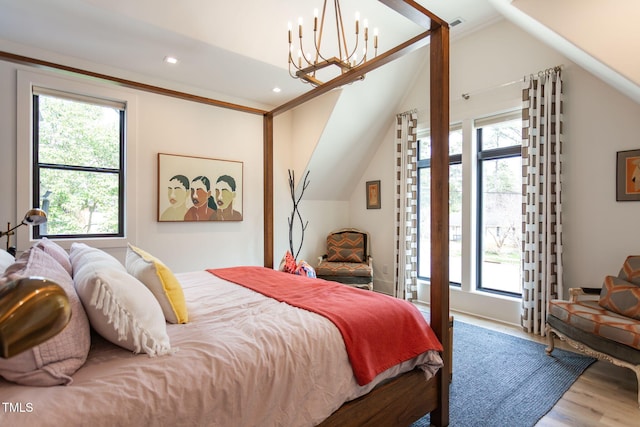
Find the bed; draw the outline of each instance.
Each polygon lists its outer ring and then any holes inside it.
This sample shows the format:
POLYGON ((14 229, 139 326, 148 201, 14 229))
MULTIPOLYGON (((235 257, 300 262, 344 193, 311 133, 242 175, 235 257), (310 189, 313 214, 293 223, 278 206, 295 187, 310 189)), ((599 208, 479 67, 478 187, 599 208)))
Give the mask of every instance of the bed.
MULTIPOLYGON (((358 398, 397 386, 397 376, 408 373, 416 389, 432 380, 442 366, 442 348, 420 312, 412 304, 401 300, 323 280, 298 276, 262 267, 239 267, 173 274, 161 262, 147 252, 130 245, 124 265, 105 252, 82 244, 73 244, 69 257, 56 243, 45 240, 36 244, 5 272, 3 279, 46 274, 63 287, 71 300, 74 322, 88 321, 84 328, 72 323, 54 339, 58 344, 47 342, 12 359, 0 360, 0 375, 12 381, 0 381, 0 424, 13 426, 136 425, 199 426, 289 426, 345 425, 340 413, 358 405, 358 398), (179 304, 171 311, 179 316, 171 319, 163 313, 162 298, 172 291, 167 284, 171 275, 184 296, 184 319, 180 320, 179 304), (392 354, 372 363, 366 360, 366 351, 376 357, 383 353, 385 345, 408 353, 392 354), (164 294, 155 295, 152 282, 164 274, 164 294), (154 323, 142 317, 154 315, 166 328, 167 342, 154 323), (129 325, 124 339, 113 333, 116 323, 129 325), (345 310, 326 309, 345 300, 345 310), (137 345, 130 338, 133 333, 142 336, 137 345), (399 310, 403 316, 395 320, 394 310, 399 310), (384 336, 382 342, 371 341, 377 336, 384 336), (355 320, 344 313, 356 312, 355 320), (364 330, 352 324, 361 321, 364 330), (403 338, 401 330, 412 331, 403 338), (24 367, 35 359, 35 366, 24 367), (385 337, 385 322, 390 327, 385 337), (405 341, 415 341, 402 348, 405 341)), ((365 414, 371 424, 381 425, 374 412, 365 414)))
MULTIPOLYGON (((366 64, 270 111, 266 111, 168 90, 115 77, 0 51, 0 57, 9 61, 89 76, 140 90, 144 90, 214 106, 264 115, 264 266, 271 269, 274 265, 274 218, 273 211, 274 189, 274 117, 300 105, 330 90, 357 80, 361 76, 403 55, 430 44, 430 105, 429 110, 432 147, 431 160, 431 249, 430 326, 445 349, 442 355, 445 368, 450 367, 451 339, 449 332, 448 249, 448 142, 449 120, 449 29, 448 24, 412 0, 379 0, 395 11, 427 29, 424 33, 380 55, 366 64)), ((334 403, 335 411, 319 423, 323 426, 399 426, 408 425, 427 413, 431 413, 431 424, 438 426, 449 425, 449 375, 443 373, 443 368, 427 381, 422 370, 408 368, 406 373, 395 372, 388 374, 393 378, 383 379, 374 387, 352 392, 351 397, 360 396, 343 404, 334 403)), ((107 365, 123 363, 113 353, 123 351, 93 334, 88 362, 83 361, 72 386, 44 388, 42 393, 49 394, 48 398, 34 397, 34 387, 16 386, 7 382, 0 384, 0 397, 3 406, 0 412, 0 424, 19 425, 28 416, 46 405, 57 405, 58 393, 79 386, 87 370, 103 359, 107 365)), ((94 417, 110 398, 106 396, 92 407, 87 406, 89 393, 85 393, 71 404, 71 411, 80 417, 94 417)), ((180 406, 175 404, 176 399, 184 401, 167 383, 162 383, 161 388, 169 396, 158 405, 178 411, 180 406)), ((188 402, 188 408, 203 404, 206 397, 201 395, 188 402)), ((151 369, 153 359, 142 356, 134 359, 145 361, 140 369, 151 369)), ((179 277, 185 282, 185 298, 192 298, 188 277, 179 277)), ((120 366, 124 375, 134 376, 138 372, 125 365, 120 366)), ((179 361, 180 350, 167 357, 179 361)), ((143 394, 153 393, 152 388, 144 388, 143 394)), ((171 335, 176 328, 170 325, 168 329, 171 335)), ((147 410, 142 407, 137 410, 142 413, 147 410)))

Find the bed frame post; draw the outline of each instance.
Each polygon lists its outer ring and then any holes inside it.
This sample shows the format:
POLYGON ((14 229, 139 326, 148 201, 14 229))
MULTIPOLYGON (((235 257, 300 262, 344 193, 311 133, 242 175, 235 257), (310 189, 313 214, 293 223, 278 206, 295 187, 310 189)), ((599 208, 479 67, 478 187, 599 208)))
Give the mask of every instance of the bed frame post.
POLYGON ((431 413, 431 424, 437 426, 447 426, 449 422, 449 374, 451 363, 447 349, 451 348, 451 337, 449 333, 449 169, 448 139, 449 135, 449 29, 447 24, 442 24, 432 21, 430 49, 430 97, 431 149, 431 276, 430 299, 431 326, 445 348, 443 355, 445 367, 438 372, 438 408, 431 413))
POLYGON ((263 121, 263 186, 264 190, 263 213, 263 223, 264 231, 263 235, 264 263, 264 267, 273 268, 274 262, 273 254, 274 248, 274 243, 273 238, 274 234, 273 211, 274 207, 273 164, 273 142, 274 138, 273 129, 273 123, 274 117, 272 113, 265 113, 263 121))

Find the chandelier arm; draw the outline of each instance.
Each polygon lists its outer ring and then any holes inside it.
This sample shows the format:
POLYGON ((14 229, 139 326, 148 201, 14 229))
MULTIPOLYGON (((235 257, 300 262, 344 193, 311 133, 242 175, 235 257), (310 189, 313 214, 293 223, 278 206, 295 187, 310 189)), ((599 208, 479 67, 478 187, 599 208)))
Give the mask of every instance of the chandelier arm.
POLYGON ((320 49, 321 44, 322 40, 321 41, 322 35, 322 31, 320 31, 320 34, 318 39, 315 38, 316 34, 314 31, 314 44, 316 51, 316 62, 321 62, 317 60, 320 59, 327 62, 327 58, 326 58, 321 54, 320 49))
MULTIPOLYGON (((347 56, 346 61, 350 66, 352 65, 351 62, 351 58, 356 54, 359 43, 359 38, 360 37, 356 36, 356 40, 355 45, 353 49, 349 55, 347 56)), ((353 64, 353 66, 356 66, 358 64, 353 64)))
POLYGON ((289 68, 289 73, 292 77, 296 77, 295 76, 291 71, 291 64, 293 64, 295 70, 299 70, 300 68, 296 67, 298 66, 290 60, 288 70, 289 68))
MULTIPOLYGON (((288 60, 289 69, 290 71, 291 70, 291 66, 293 63, 294 68, 299 69, 293 60, 292 53, 292 45, 290 41, 289 45, 288 60)), ((291 72, 289 71, 290 73, 291 75, 291 72)))
POLYGON ((346 55, 348 51, 346 44, 346 40, 339 1, 340 0, 334 0, 335 17, 336 23, 337 42, 339 55, 339 59, 342 61, 348 62, 348 58, 345 60, 342 56, 343 46, 346 55))
POLYGON ((291 69, 291 64, 296 70, 300 70, 302 67, 296 63, 293 57, 291 51, 291 47, 289 50, 289 69, 291 69))
MULTIPOLYGON (((312 65, 313 63, 309 61, 309 60, 305 54, 303 46, 302 36, 299 39, 299 44, 300 54, 301 58, 304 58, 304 60, 307 64, 308 65, 312 65)), ((300 60, 297 68, 299 69, 303 68, 301 62, 300 60)))

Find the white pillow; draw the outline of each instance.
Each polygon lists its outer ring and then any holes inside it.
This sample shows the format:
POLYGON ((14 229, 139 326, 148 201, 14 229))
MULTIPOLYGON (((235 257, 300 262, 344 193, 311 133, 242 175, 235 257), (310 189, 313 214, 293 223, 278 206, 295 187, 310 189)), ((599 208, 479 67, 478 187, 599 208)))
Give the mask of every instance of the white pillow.
POLYGON ((153 356, 171 353, 170 341, 166 330, 166 323, 161 307, 151 292, 138 280, 127 273, 125 268, 117 259, 103 251, 93 248, 81 243, 75 243, 71 245, 70 256, 74 274, 74 284, 87 313, 92 327, 102 336, 113 343, 136 353, 142 352, 153 356))
POLYGON ((0 250, 0 274, 5 272, 6 268, 13 264, 15 262, 15 258, 10 254, 4 250, 0 250))
POLYGON ((188 323, 188 314, 184 294, 180 284, 168 267, 157 258, 143 250, 128 243, 125 266, 128 272, 143 283, 154 295, 160 304, 166 320, 171 323, 188 323))

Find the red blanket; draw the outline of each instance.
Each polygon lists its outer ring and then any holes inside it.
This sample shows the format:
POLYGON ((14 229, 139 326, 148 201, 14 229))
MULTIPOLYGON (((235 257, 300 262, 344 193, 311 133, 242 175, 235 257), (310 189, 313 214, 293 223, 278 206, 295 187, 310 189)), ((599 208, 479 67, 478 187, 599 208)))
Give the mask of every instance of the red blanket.
POLYGON ((443 351, 443 347, 417 308, 411 303, 378 293, 354 288, 328 281, 289 274, 262 267, 234 267, 228 268, 206 270, 223 279, 240 285, 282 302, 322 315, 332 321, 340 331, 344 340, 348 356, 358 384, 363 386, 373 380, 375 376, 394 365, 401 363, 429 350, 443 351))

